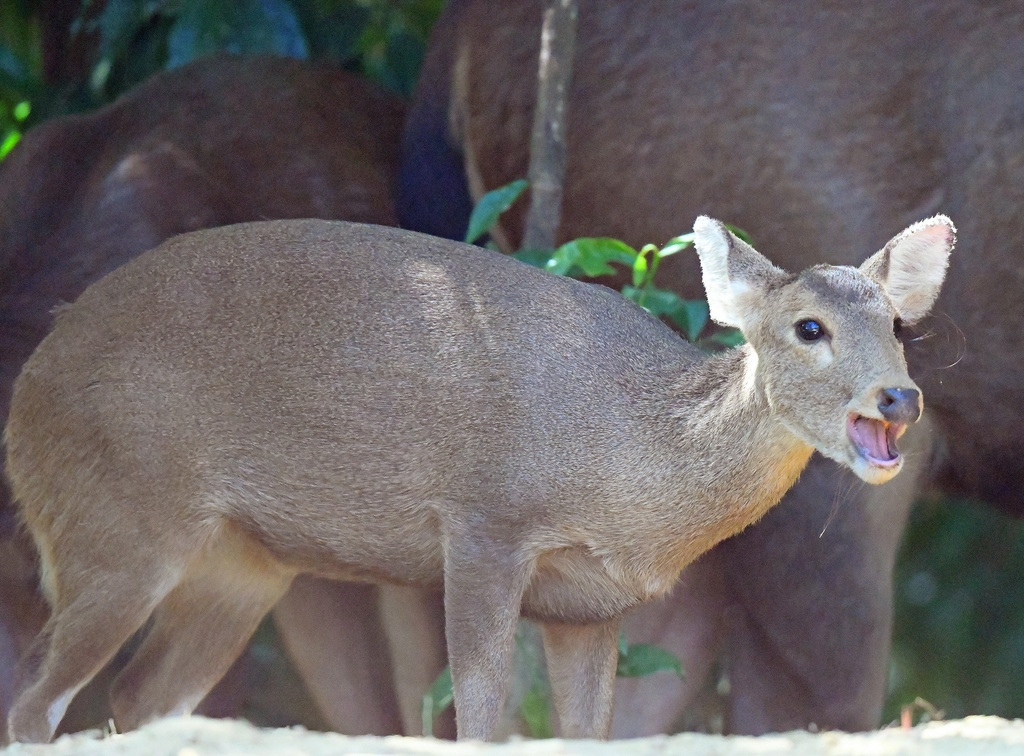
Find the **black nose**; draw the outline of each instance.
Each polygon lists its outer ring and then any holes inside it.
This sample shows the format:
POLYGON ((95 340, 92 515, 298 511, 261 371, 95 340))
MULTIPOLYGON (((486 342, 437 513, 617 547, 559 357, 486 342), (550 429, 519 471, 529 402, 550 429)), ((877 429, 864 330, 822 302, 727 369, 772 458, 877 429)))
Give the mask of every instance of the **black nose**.
POLYGON ((878 407, 884 419, 890 422, 908 424, 915 422, 919 419, 921 412, 920 392, 914 389, 887 388, 880 391, 878 407))

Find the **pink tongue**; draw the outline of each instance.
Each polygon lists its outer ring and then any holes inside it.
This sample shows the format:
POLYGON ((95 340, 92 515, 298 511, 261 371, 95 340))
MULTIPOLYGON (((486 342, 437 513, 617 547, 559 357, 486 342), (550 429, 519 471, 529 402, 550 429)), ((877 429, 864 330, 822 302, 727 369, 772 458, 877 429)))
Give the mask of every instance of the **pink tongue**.
POLYGON ((880 421, 859 416, 852 424, 852 435, 854 442, 872 458, 883 461, 891 461, 899 455, 894 451, 890 451, 889 442, 884 424, 880 421))

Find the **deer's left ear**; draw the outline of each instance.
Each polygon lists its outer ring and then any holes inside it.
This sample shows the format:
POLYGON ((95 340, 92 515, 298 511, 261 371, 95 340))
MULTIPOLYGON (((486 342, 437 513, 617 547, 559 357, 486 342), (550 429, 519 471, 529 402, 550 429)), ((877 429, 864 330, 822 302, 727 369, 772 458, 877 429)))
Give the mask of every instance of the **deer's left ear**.
POLYGON ((937 215, 911 226, 892 239, 879 251, 861 265, 860 270, 883 287, 905 323, 911 324, 921 319, 929 312, 937 297, 944 279, 950 254, 956 242, 956 230, 951 220, 943 215, 937 215))

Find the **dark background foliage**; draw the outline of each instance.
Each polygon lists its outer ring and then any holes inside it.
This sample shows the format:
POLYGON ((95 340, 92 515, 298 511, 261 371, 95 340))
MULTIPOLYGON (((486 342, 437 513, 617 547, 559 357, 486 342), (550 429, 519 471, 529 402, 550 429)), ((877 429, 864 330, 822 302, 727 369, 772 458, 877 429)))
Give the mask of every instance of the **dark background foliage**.
MULTIPOLYGON (((0 158, 11 149, 25 130, 49 117, 99 106, 161 68, 179 66, 198 56, 222 50, 238 53, 268 52, 331 62, 361 72, 388 88, 408 96, 414 86, 429 31, 444 0, 83 0, 0 0, 0 158)), ((950 717, 978 713, 1024 717, 1024 580, 1024 523, 1010 520, 979 504, 964 501, 928 500, 916 507, 896 572, 898 603, 886 720, 898 719, 900 708, 920 696, 950 717)))
POLYGON ((0 0, 0 146, 0 158, 12 147, 19 133, 46 118, 100 106, 160 69, 180 66, 195 58, 218 51, 237 53, 270 53, 299 58, 329 61, 347 69, 360 71, 387 88, 407 96, 415 83, 430 28, 444 0, 173 0, 0 0))

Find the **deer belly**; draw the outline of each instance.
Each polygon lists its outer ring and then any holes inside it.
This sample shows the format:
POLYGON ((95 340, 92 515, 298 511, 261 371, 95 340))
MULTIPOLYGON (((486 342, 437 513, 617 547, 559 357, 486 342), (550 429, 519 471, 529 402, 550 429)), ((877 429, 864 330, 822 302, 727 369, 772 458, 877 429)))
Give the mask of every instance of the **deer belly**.
POLYGON ((532 620, 574 623, 589 623, 605 621, 619 615, 627 609, 663 593, 671 587, 671 580, 663 588, 662 581, 652 582, 636 575, 616 570, 613 575, 604 559, 589 553, 582 548, 565 548, 546 554, 538 560, 533 578, 523 598, 522 615, 532 620))

